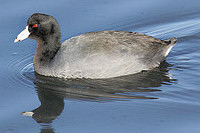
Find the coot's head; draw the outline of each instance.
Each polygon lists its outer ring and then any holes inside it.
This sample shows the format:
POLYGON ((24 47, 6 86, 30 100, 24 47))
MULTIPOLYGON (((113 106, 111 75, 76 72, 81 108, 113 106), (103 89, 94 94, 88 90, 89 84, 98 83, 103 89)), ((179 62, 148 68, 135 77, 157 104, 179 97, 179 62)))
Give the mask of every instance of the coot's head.
POLYGON ((28 19, 26 28, 18 35, 14 42, 18 42, 23 40, 27 38, 29 38, 37 40, 48 41, 50 39, 57 39, 55 40, 59 41, 61 37, 61 33, 59 25, 55 19, 52 16, 44 14, 39 13, 35 13, 28 19))

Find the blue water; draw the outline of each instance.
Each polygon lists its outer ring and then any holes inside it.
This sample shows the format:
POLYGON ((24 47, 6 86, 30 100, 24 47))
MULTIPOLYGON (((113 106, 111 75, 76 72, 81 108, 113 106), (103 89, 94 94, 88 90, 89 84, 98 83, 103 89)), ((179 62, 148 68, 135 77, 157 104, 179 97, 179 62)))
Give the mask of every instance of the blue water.
POLYGON ((0 18, 1 22, 0 27, 0 63, 0 132, 7 133, 63 133, 67 132, 78 133, 170 133, 200 133, 200 90, 200 64, 199 60, 200 56, 200 1, 194 0, 170 0, 166 1, 162 0, 95 0, 59 0, 55 1, 51 0, 46 0, 24 1, 26 0, 12 1, 9 0, 1 2, 0 9, 0 18), (35 12, 45 13, 54 16, 60 24, 62 31, 62 41, 79 34, 87 32, 102 30, 124 30, 144 33, 160 39, 167 39, 173 37, 178 37, 178 42, 172 50, 164 63, 158 68, 151 71, 147 71, 134 75, 117 78, 102 80, 89 80, 85 79, 67 80, 44 77, 34 73, 32 62, 36 45, 34 40, 28 39, 16 44, 12 43, 16 37, 25 27, 28 17, 35 12), (21 115, 27 111, 33 111, 35 115, 32 117, 21 115))

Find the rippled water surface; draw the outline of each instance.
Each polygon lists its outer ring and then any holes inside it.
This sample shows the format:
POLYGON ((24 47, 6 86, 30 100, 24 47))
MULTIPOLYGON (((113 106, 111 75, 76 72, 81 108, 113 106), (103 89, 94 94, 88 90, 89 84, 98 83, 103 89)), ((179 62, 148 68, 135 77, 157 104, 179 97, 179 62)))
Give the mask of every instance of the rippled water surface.
POLYGON ((166 1, 162 0, 110 0, 63 0, 51 1, 43 0, 27 1, 23 0, 15 1, 8 1, 1 2, 0 9, 1 28, 0 35, 1 44, 0 47, 0 95, 0 132, 7 133, 63 133, 67 132, 78 133, 177 133, 200 133, 200 66, 200 7, 199 9, 200 1, 194 0, 170 0, 166 1), (32 62, 36 45, 36 41, 28 39, 22 42, 15 44, 13 42, 18 33, 25 27, 28 17, 34 12, 39 12, 49 14, 55 17, 58 21, 62 30, 62 41, 79 34, 92 31, 105 30, 121 30, 141 32, 162 39, 167 39, 173 37, 178 37, 178 42, 172 50, 164 63, 158 68, 133 75, 109 79, 96 80, 82 79, 70 79, 66 80, 46 77, 35 74, 32 62), (34 113, 33 117, 27 116, 34 113))

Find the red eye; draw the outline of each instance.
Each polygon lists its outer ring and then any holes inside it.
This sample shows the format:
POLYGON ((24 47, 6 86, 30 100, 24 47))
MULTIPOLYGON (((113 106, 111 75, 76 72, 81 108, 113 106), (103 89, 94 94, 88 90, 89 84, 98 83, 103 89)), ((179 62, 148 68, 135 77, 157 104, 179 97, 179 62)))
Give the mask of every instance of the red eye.
POLYGON ((33 27, 36 28, 38 27, 38 24, 34 24, 33 27))

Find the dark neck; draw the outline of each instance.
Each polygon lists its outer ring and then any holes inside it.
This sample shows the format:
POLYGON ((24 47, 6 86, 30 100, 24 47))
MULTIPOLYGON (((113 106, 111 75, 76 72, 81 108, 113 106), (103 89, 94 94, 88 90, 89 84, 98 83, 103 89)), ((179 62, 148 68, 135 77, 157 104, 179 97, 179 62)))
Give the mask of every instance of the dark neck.
POLYGON ((61 44, 60 37, 55 37, 51 36, 53 37, 48 37, 48 39, 37 39, 37 45, 34 57, 34 65, 35 69, 38 69, 44 66, 46 67, 50 64, 52 60, 55 56, 57 52, 61 46, 61 44))
POLYGON ((52 60, 59 49, 61 45, 60 40, 56 39, 58 40, 53 39, 55 40, 51 39, 46 40, 41 42, 43 43, 39 44, 40 46, 41 51, 40 56, 40 61, 43 62, 48 62, 52 60))

